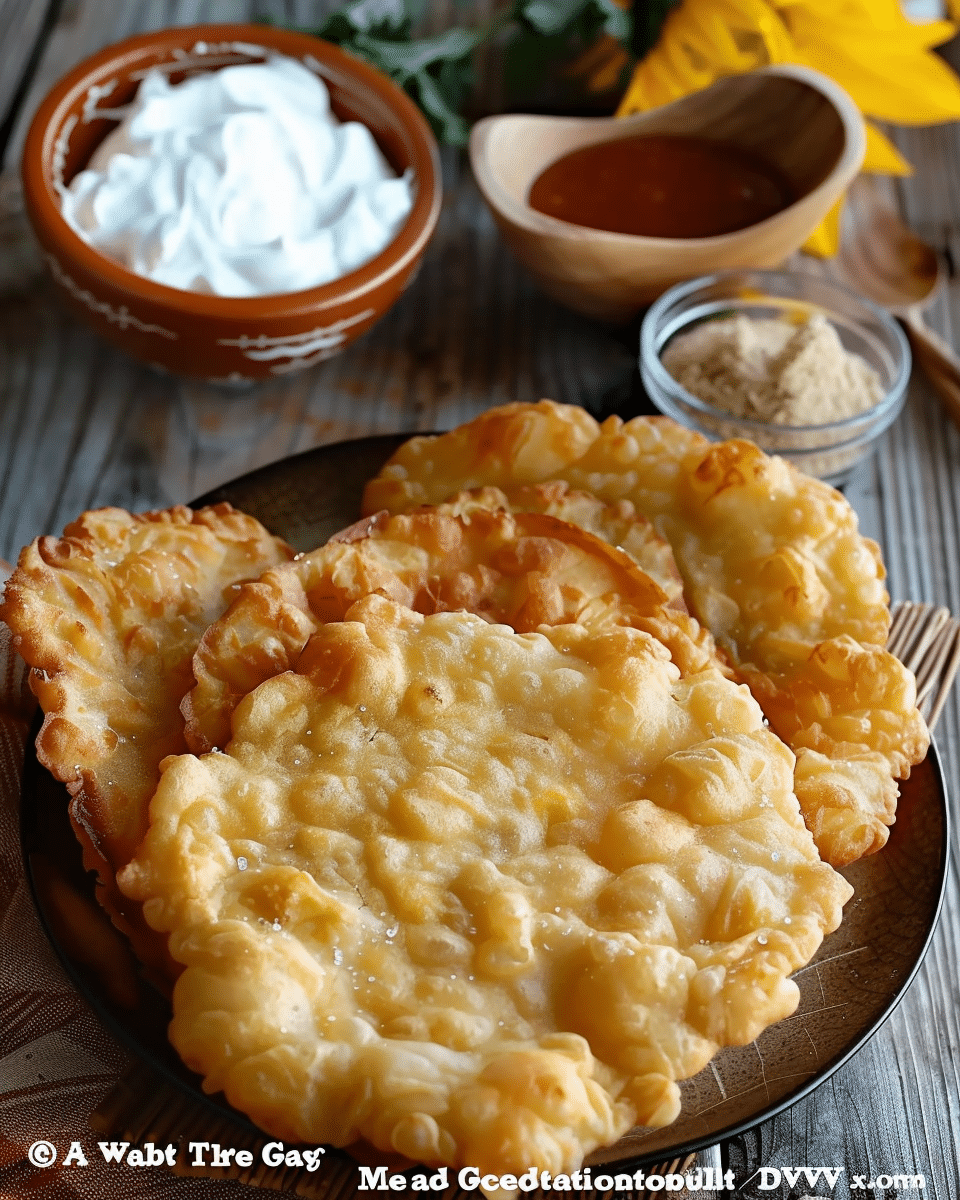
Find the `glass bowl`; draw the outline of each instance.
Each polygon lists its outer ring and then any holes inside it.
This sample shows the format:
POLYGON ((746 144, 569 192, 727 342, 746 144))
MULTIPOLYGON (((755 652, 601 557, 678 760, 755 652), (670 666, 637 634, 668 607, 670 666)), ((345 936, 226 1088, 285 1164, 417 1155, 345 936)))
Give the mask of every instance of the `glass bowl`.
POLYGON ((902 411, 911 367, 909 344, 898 323, 889 313, 848 289, 829 280, 796 272, 756 270, 709 275, 678 285, 662 295, 649 309, 640 328, 640 371, 647 393, 662 413, 716 441, 737 438, 752 441, 764 451, 784 457, 806 472, 836 486, 846 482, 854 467, 874 451, 878 440, 902 411), (885 392, 881 400, 860 414, 826 424, 797 426, 735 416, 691 394, 670 375, 660 360, 664 349, 675 336, 705 321, 742 314, 754 318, 780 318, 793 324, 816 313, 823 314, 835 328, 845 349, 862 357, 878 374, 885 392))

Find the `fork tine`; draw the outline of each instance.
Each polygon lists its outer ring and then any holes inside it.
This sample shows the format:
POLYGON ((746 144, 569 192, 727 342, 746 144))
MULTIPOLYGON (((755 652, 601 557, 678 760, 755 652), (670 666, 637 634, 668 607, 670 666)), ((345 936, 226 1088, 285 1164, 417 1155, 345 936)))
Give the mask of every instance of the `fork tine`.
POLYGON ((886 648, 902 660, 902 654, 909 643, 914 629, 921 616, 923 606, 910 602, 899 602, 893 609, 891 615, 891 624, 886 648))
POLYGON ((932 731, 938 720, 948 697, 952 685, 960 667, 960 624, 955 622, 953 631, 953 652, 941 676, 939 690, 932 706, 930 714, 927 720, 928 728, 932 731))
MULTIPOLYGON (((951 619, 949 609, 928 604, 904 605, 898 607, 897 617, 904 612, 896 627, 895 635, 888 640, 887 648, 907 666, 915 672, 920 668, 931 645, 941 630, 951 619)), ((891 630, 895 629, 892 621, 891 630)))
POLYGON ((929 644, 923 657, 918 663, 914 673, 917 681, 917 700, 918 706, 927 697, 934 687, 953 648, 956 631, 952 624, 938 631, 937 635, 929 644))
POLYGON ((887 649, 915 674, 917 685, 917 704, 921 711, 928 710, 927 723, 931 731, 939 718, 953 683, 960 669, 960 621, 954 618, 946 607, 916 602, 900 602, 893 607, 887 649))

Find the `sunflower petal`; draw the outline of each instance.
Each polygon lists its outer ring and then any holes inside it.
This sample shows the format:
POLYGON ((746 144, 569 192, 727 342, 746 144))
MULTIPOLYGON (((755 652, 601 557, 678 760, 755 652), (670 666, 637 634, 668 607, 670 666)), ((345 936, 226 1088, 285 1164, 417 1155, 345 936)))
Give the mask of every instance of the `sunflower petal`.
POLYGON ((836 255, 840 241, 840 231, 842 211, 845 197, 841 197, 831 209, 816 230, 811 234, 803 245, 801 250, 820 258, 830 258, 836 255))
POLYGON ((722 76, 740 73, 773 63, 790 61, 795 58, 792 41, 781 19, 766 0, 699 0, 696 5, 687 3, 672 11, 665 22, 657 45, 636 67, 617 114, 621 116, 655 107, 706 87, 722 76))
MULTIPOLYGON (((665 20, 658 43, 635 68, 617 115, 648 110, 703 88, 721 77, 771 63, 796 62, 821 71, 843 86, 866 115, 898 124, 920 125, 960 119, 960 77, 931 49, 955 36, 958 27, 950 21, 913 22, 904 15, 898 0, 681 0, 665 20)), ((910 174, 912 167, 880 130, 868 122, 865 170, 898 175, 910 174)), ((827 255, 835 252, 839 230, 839 207, 811 238, 810 251, 827 255)), ((949 0, 951 15, 960 20, 960 0, 949 0)))
POLYGON ((907 176, 913 174, 913 168, 889 139, 870 122, 865 122, 867 135, 866 152, 862 169, 868 172, 901 176, 907 176))
POLYGON ((801 62, 831 76, 846 89, 863 112, 876 118, 902 124, 926 124, 960 118, 960 81, 949 66, 935 54, 926 51, 910 52, 890 44, 890 39, 868 36, 865 32, 855 46, 798 35, 796 40, 801 62))

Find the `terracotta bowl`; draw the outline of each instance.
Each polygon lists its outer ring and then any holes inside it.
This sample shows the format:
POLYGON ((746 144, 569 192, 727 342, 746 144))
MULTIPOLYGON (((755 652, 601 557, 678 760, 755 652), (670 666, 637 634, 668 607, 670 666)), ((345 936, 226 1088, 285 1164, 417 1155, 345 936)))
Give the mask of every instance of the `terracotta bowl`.
POLYGON ((827 76, 800 66, 777 66, 720 80, 711 87, 656 110, 619 119, 510 115, 487 118, 473 128, 469 152, 476 180, 506 242, 547 293, 574 310, 604 320, 626 322, 668 288, 680 281, 730 268, 774 267, 802 245, 851 182, 862 163, 866 142, 864 122, 851 98, 827 76), (531 185, 547 166, 576 148, 640 134, 688 134, 738 146, 767 160, 787 178, 797 199, 781 212, 742 230, 719 236, 685 239, 648 237, 606 232, 565 222, 533 210, 526 201, 531 185))
POLYGON ((97 331, 139 359, 172 372, 232 383, 269 378, 304 369, 337 353, 373 325, 392 306, 413 275, 437 222, 442 194, 437 141, 414 103, 382 73, 330 44, 307 35, 266 26, 239 24, 174 28, 141 35, 106 48, 80 63, 55 86, 37 110, 26 140, 22 166, 27 210, 54 277, 69 302, 97 331), (415 179, 415 204, 395 241, 366 265, 332 282, 303 291, 250 298, 217 297, 169 287, 138 276, 93 249, 71 230, 61 215, 57 187, 70 182, 117 121, 96 116, 98 107, 116 108, 132 100, 143 71, 156 65, 177 62, 171 80, 227 65, 262 59, 256 48, 275 51, 300 60, 320 76, 330 91, 332 107, 339 118, 359 120, 370 128, 384 154, 398 172, 411 168, 415 179))

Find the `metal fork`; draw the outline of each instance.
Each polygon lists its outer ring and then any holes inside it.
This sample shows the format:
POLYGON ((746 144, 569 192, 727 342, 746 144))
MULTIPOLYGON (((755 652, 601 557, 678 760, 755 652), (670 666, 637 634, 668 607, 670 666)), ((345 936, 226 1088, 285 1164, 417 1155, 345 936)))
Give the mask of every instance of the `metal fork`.
POLYGON ((900 602, 891 609, 891 625, 886 648, 915 674, 917 682, 917 702, 931 732, 937 722, 960 666, 960 621, 953 617, 947 608, 926 603, 900 602))

